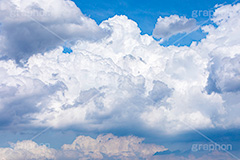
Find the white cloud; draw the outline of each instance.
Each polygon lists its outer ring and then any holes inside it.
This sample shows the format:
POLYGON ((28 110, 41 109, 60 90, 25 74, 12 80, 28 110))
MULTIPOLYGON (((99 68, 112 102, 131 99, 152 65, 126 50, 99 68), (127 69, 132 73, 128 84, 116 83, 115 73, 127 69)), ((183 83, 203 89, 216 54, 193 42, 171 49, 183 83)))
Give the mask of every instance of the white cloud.
MULTIPOLYGON (((197 46, 194 42, 190 47, 161 46, 149 35, 141 35, 136 23, 124 16, 115 16, 103 22, 98 27, 94 21, 84 16, 71 1, 57 1, 55 7, 50 8, 52 1, 48 4, 38 1, 33 5, 28 1, 12 1, 24 12, 19 12, 18 19, 11 17, 0 17, 6 25, 5 27, 18 25, 22 29, 26 25, 32 29, 36 25, 24 16, 31 11, 37 11, 43 9, 45 13, 51 12, 50 17, 34 15, 36 19, 44 23, 69 41, 80 39, 72 48, 74 53, 63 55, 61 46, 47 53, 34 55, 27 53, 20 58, 30 57, 23 66, 19 66, 12 60, 0 60, 0 120, 1 128, 9 128, 25 126, 64 128, 72 127, 93 132, 109 131, 120 128, 126 131, 134 126, 143 132, 157 132, 174 134, 190 130, 192 126, 197 129, 220 128, 239 128, 239 105, 240 86, 239 81, 240 41, 239 18, 240 4, 223 6, 216 10, 212 19, 218 26, 207 25, 202 28, 208 33, 207 38, 202 40, 197 46), (104 35, 106 30, 111 30, 112 34, 99 41, 94 41, 95 32, 98 40, 104 35), (71 16, 67 14, 69 10, 77 16, 71 16), (66 26, 74 26, 65 32, 66 26)), ((78 137, 72 144, 64 144, 61 150, 57 150, 38 145, 31 141, 18 142, 11 148, 0 148, 0 155, 7 159, 51 159, 105 158, 105 156, 124 159, 148 158, 156 152, 166 150, 163 146, 144 144, 143 139, 131 136, 127 137, 118 137, 111 135, 100 136, 96 139, 83 136, 78 137)), ((158 35, 167 37, 177 33, 188 32, 191 28, 184 28, 185 23, 191 21, 180 17, 160 19, 170 26, 171 33, 164 34, 159 31, 158 35), (174 23, 180 28, 171 28, 174 23), (171 23, 166 23, 172 19, 171 23)), ((178 157, 174 155, 167 155, 167 159, 215 159, 219 158, 232 159, 226 154, 216 152, 197 158, 191 154, 187 157, 178 157)), ((22 51, 15 42, 15 33, 18 37, 20 32, 16 31, 8 41, 2 36, 0 40, 5 42, 5 47, 10 47, 6 43, 17 45, 8 54, 14 58, 18 58, 14 51, 22 51)), ((37 42, 36 37, 24 39, 24 43, 32 40, 37 42)), ((5 30, 2 35, 7 35, 11 37, 10 30, 5 30)), ((9 14, 9 10, 3 10, 2 13, 9 14)), ((61 43, 54 42, 53 48, 61 43)))
POLYGON ((56 151, 55 149, 51 149, 43 145, 40 146, 34 142, 29 140, 25 140, 27 141, 18 142, 15 144, 11 144, 12 146, 12 148, 0 148, 0 151, 1 159, 6 160, 26 160, 35 159, 42 160, 51 159, 55 159, 56 151))
POLYGON ((157 22, 153 31, 153 36, 156 38, 161 39, 159 38, 167 39, 174 35, 181 33, 187 33, 192 31, 197 28, 196 21, 195 19, 191 18, 189 19, 185 17, 180 17, 177 15, 172 15, 168 17, 164 17, 164 18, 160 16, 157 21, 157 22))
POLYGON ((161 152, 167 149, 162 146, 160 146, 152 144, 146 144, 142 143, 144 139, 132 136, 124 137, 117 137, 111 134, 109 134, 104 136, 102 135, 99 136, 95 139, 94 139, 90 137, 80 136, 70 145, 63 145, 62 148, 65 153, 73 151, 77 151, 78 153, 79 158, 89 156, 90 160, 92 158, 96 158, 103 159, 103 155, 107 155, 109 157, 114 157, 114 159, 132 159, 147 158, 153 156, 156 152, 160 151, 161 152))
POLYGON ((239 37, 240 35, 240 31, 238 26, 240 25, 239 16, 240 5, 239 3, 235 5, 229 5, 223 6, 219 8, 215 11, 213 21, 219 26, 217 27, 210 25, 203 27, 203 31, 204 30, 209 33, 206 39, 202 40, 202 41, 198 47, 202 49, 201 53, 208 52, 211 59, 209 62, 209 68, 208 66, 209 74, 208 83, 206 88, 208 92, 214 94, 219 93, 224 101, 225 114, 218 117, 219 122, 217 123, 219 127, 227 128, 230 127, 239 127, 239 118, 235 115, 239 114, 239 101, 237 100, 240 93, 239 90, 239 69, 240 41, 239 37))
POLYGON ((240 59, 240 54, 239 54, 232 58, 228 57, 221 58, 217 56, 213 58, 212 63, 212 64, 210 67, 211 73, 210 71, 209 80, 208 86, 207 86, 210 92, 232 92, 236 92, 240 91, 240 63, 239 65, 240 59))
MULTIPOLYGON (((70 127, 79 128, 91 131, 104 131, 119 128, 127 129, 137 125, 140 131, 150 126, 151 132, 158 131, 173 133, 177 133, 182 131, 191 130, 183 121, 197 129, 204 129, 218 127, 239 127, 238 86, 238 70, 237 66, 239 50, 239 38, 233 35, 239 35, 239 28, 234 24, 239 24, 239 4, 232 6, 224 6, 216 10, 213 21, 220 25, 216 28, 210 25, 204 27, 205 32, 209 32, 208 36, 197 45, 193 43, 190 47, 180 47, 172 46, 166 47, 160 46, 150 35, 141 35, 136 23, 125 16, 115 16, 101 23, 99 27, 94 23, 93 26, 102 30, 111 30, 112 34, 99 41, 93 41, 79 40, 72 48, 74 53, 68 54, 62 54, 62 48, 60 47, 48 52, 31 56, 22 68, 11 60, 6 61, 2 60, 0 62, 1 100, 0 110, 2 127, 28 125, 52 127, 57 128, 70 127), (214 79, 214 85, 224 92, 209 92, 210 78, 214 79), (235 81, 233 88, 227 83, 235 81), (232 10, 230 16, 224 16, 229 14, 226 10, 232 10)), ((57 15, 56 22, 61 21, 57 15)), ((58 15, 59 10, 53 11, 58 15)), ((71 23, 77 19, 70 19, 71 23)), ((90 25, 94 22, 89 20, 90 25)), ((81 15, 79 10, 75 11, 81 15)))
POLYGON ((38 145, 34 142, 29 140, 27 141, 18 142, 15 144, 11 144, 13 148, 0 148, 0 154, 2 159, 7 160, 14 160, 16 159, 21 160, 40 159, 38 160, 54 159, 58 160, 65 159, 63 160, 69 159, 73 160, 74 159, 103 159, 107 158, 116 159, 136 159, 149 158, 153 156, 156 152, 160 152, 168 150, 162 146, 157 145, 153 144, 144 144, 143 141, 145 139, 132 136, 124 137, 117 137, 111 134, 105 135, 99 135, 96 139, 86 136, 78 136, 72 144, 64 144, 60 150, 56 150, 51 148, 49 148, 44 145, 38 145))
POLYGON ((198 154, 198 156, 195 155, 196 152, 190 152, 184 155, 179 155, 179 152, 172 152, 163 146, 159 145, 151 144, 147 144, 143 142, 145 139, 133 136, 126 136, 118 137, 111 134, 107 134, 105 135, 100 135, 95 139, 88 136, 79 136, 74 140, 72 144, 66 144, 62 145, 61 149, 55 149, 51 148, 50 144, 41 144, 39 145, 33 141, 29 140, 19 141, 16 143, 10 143, 11 147, 7 148, 0 148, 1 159, 6 160, 31 160, 35 159, 42 160, 70 160, 105 159, 122 159, 126 160, 139 159, 168 159, 173 160, 177 159, 182 160, 199 160, 210 159, 208 160, 220 159, 233 160, 235 158, 225 152, 221 151, 206 152, 198 154), (165 154, 166 151, 169 154, 165 154))
POLYGON ((1 48, 1 56, 7 56, 8 58, 12 58, 18 61, 22 59, 26 60, 32 55, 38 53, 42 53, 55 48, 61 45, 68 45, 75 42, 75 41, 80 39, 85 40, 95 41, 101 39, 109 34, 109 31, 105 31, 97 25, 95 21, 85 16, 73 2, 69 0, 55 0, 51 1, 45 0, 34 1, 30 0, 25 0, 21 1, 15 0, 2 0, 0 3, 1 8, 0 13, 4 16, 0 16, 1 28, 1 36, 4 37, 0 39, 3 46, 1 48), (69 44, 63 44, 68 42, 69 44))

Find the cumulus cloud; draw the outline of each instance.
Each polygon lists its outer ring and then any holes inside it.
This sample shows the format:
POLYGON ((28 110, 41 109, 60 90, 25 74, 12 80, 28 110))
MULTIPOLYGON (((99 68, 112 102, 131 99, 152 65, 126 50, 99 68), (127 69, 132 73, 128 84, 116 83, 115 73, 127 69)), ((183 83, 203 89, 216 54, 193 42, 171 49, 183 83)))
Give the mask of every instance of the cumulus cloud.
POLYGON ((49 96, 56 93, 59 90, 63 90, 65 87, 64 83, 58 82, 52 85, 47 85, 38 79, 36 79, 26 76, 26 77, 18 75, 19 73, 24 72, 29 72, 22 68, 15 68, 16 64, 11 61, 7 62, 1 63, 0 75, 1 79, 0 92, 1 96, 0 111, 1 116, 0 120, 1 124, 1 128, 4 127, 9 127, 13 126, 19 122, 24 124, 29 122, 27 121, 31 119, 28 115, 33 113, 38 112, 46 107, 50 100, 49 96), (10 77, 7 73, 14 70, 16 71, 10 77), (4 69, 2 65, 5 65, 4 69))
POLYGON ((161 152, 167 149, 162 146, 157 145, 153 144, 144 144, 143 141, 144 139, 133 136, 123 137, 117 137, 111 134, 105 135, 99 135, 96 139, 86 136, 78 136, 72 144, 64 144, 60 150, 56 150, 48 147, 44 145, 39 145, 34 142, 29 140, 27 141, 18 142, 15 144, 11 144, 12 148, 0 148, 0 154, 2 159, 9 160, 15 160, 15 159, 19 160, 40 159, 38 160, 54 159, 58 160, 65 159, 63 160, 69 159, 73 160, 82 159, 136 159, 150 158, 157 152, 161 152))
POLYGON ((42 160, 51 159, 55 159, 56 151, 55 149, 51 149, 44 145, 39 145, 33 141, 27 140, 26 141, 18 142, 15 144, 11 144, 11 148, 0 148, 0 151, 1 159, 6 160, 24 160, 37 159, 42 160))
POLYGON ((232 58, 228 57, 221 58, 217 57, 214 57, 212 61, 212 65, 210 67, 211 71, 209 77, 208 84, 207 88, 210 93, 213 92, 221 92, 219 93, 228 92, 236 92, 240 91, 240 62, 240 54, 238 54, 232 58))
POLYGON ((239 38, 240 30, 235 26, 240 24, 240 22, 237 20, 239 16, 240 4, 232 6, 228 5, 220 8, 215 11, 213 21, 218 25, 217 29, 210 25, 203 27, 204 31, 209 32, 209 34, 205 40, 203 40, 201 45, 210 50, 210 54, 211 60, 209 64, 209 69, 210 73, 209 76, 207 89, 209 93, 215 92, 219 93, 230 92, 238 92, 240 87, 239 80, 239 62, 240 58, 239 45, 240 41, 239 38))
POLYGON ((185 17, 180 17, 177 15, 172 15, 168 17, 164 17, 164 18, 160 16, 157 21, 157 22, 153 31, 153 37, 160 39, 160 38, 167 39, 174 35, 181 33, 187 33, 192 31, 197 28, 196 21, 195 19, 191 18, 189 19, 185 17))
MULTIPOLYGON (((51 51, 31 56, 23 66, 19 66, 12 60, 0 60, 0 79, 1 83, 0 94, 1 105, 0 110, 2 126, 22 126, 29 125, 59 128, 72 127, 89 131, 107 131, 119 128, 127 129, 137 125, 139 130, 149 128, 152 132, 159 131, 170 133, 177 133, 190 130, 192 125, 197 129, 203 129, 219 127, 239 127, 239 100, 238 66, 240 48, 239 44, 239 30, 236 24, 240 23, 239 18, 239 4, 232 6, 223 6, 215 11, 213 20, 218 26, 207 25, 202 29, 209 33, 206 39, 202 40, 197 46, 194 42, 190 47, 179 47, 173 46, 165 47, 161 46, 150 35, 142 35, 136 23, 125 16, 115 16, 103 22, 98 26, 92 20, 88 19, 89 23, 102 31, 111 30, 112 34, 99 41, 92 41, 80 40, 72 47, 73 53, 63 55, 61 46, 51 51), (11 121, 6 118, 12 116, 11 121)), ((190 21, 180 19, 176 24, 190 21)), ((72 4, 68 0, 61 3, 72 4)), ((10 24, 11 20, 7 19, 3 20, 10 24)), ((19 20, 21 23, 27 19, 19 20)), ((56 16, 57 21, 62 21, 56 16)), ((86 18, 76 10, 82 17, 86 18)), ((69 19, 70 22, 76 19, 69 19)))
MULTIPOLYGON (((188 48, 181 48, 179 52, 169 52, 168 49, 160 46, 150 36, 144 35, 140 35, 140 31, 136 23, 123 16, 115 16, 99 25, 103 28, 112 28, 113 32, 111 36, 104 41, 98 42, 79 41, 73 49, 73 54, 62 54, 60 48, 42 55, 35 55, 30 58, 24 68, 16 66, 11 60, 7 62, 2 61, 2 70, 8 70, 9 66, 4 64, 12 64, 13 69, 6 73, 2 78, 2 83, 5 87, 3 94, 10 92, 14 86, 22 86, 15 89, 17 93, 22 92, 21 88, 26 85, 30 91, 35 91, 29 95, 25 94, 25 100, 30 97, 36 94, 35 104, 30 105, 38 109, 37 112, 22 111, 22 115, 27 118, 26 123, 36 126, 51 126, 57 128, 72 126, 80 126, 89 130, 96 129, 105 130, 118 127, 128 128, 131 126, 138 125, 140 129, 149 126, 167 131, 183 130, 188 129, 177 119, 188 120, 192 125, 199 124, 199 128, 213 126, 209 116, 213 112, 218 112, 220 103, 217 96, 206 94, 202 95, 203 86, 206 82, 205 68, 207 63, 205 59, 198 55, 196 51, 188 48), (34 80, 36 79, 46 86, 38 87, 47 89, 47 94, 39 96, 36 91, 38 84, 29 85, 28 79, 34 80), (203 101, 207 104, 213 106, 211 110, 204 113, 197 111, 203 105, 198 101, 203 101), (163 113, 152 117, 152 111, 157 110, 167 110, 168 107, 172 111, 163 113), (188 95, 191 102, 181 100, 188 95), (163 119, 170 122, 163 125, 163 119), (21 84, 16 80, 21 78, 21 84), (51 86, 60 86, 52 89, 51 86), (183 109, 189 109, 187 113, 183 109), (179 128, 174 128, 178 124, 179 128), (11 81, 14 76, 15 79, 11 81), (147 118, 149 115, 151 119, 147 118)), ((9 105, 15 106, 14 100, 10 99, 9 105)), ((13 94, 16 99, 21 95, 13 94)), ((3 108, 7 108, 8 104, 3 104, 3 108)), ((20 122, 15 125, 20 125, 20 122)))
POLYGON ((77 160, 81 159, 85 160, 90 159, 112 159, 110 160, 119 159, 129 160, 136 159, 136 160, 143 159, 155 160, 160 159, 168 159, 173 160, 177 159, 182 160, 199 160, 210 159, 208 160, 221 159, 232 160, 236 158, 223 151, 218 151, 208 152, 204 154, 195 155, 196 152, 186 152, 188 154, 180 155, 181 151, 172 152, 163 146, 159 145, 151 144, 147 144, 143 142, 145 138, 141 138, 133 136, 126 136, 118 137, 111 134, 104 135, 100 135, 95 139, 88 136, 79 136, 74 140, 72 144, 66 144, 62 145, 61 149, 55 149, 51 148, 50 144, 45 145, 40 143, 40 145, 33 141, 29 140, 19 141, 15 143, 10 143, 11 147, 7 148, 0 148, 0 155, 3 160, 30 160, 34 159, 45 160, 51 159, 52 160, 77 160))
POLYGON ((208 82, 206 88, 209 94, 214 94, 218 93, 223 98, 223 104, 225 108, 225 114, 218 117, 219 120, 226 123, 218 123, 218 127, 239 127, 239 118, 232 118, 237 116, 235 115, 239 113, 239 101, 237 100, 240 94, 239 91, 239 65, 240 45, 239 47, 240 41, 239 37, 240 35, 240 29, 236 26, 240 25, 239 17, 240 3, 235 5, 229 5, 223 6, 217 9, 214 14, 213 22, 217 24, 217 28, 211 25, 205 26, 204 25, 203 30, 209 33, 206 39, 202 40, 201 44, 199 46, 202 50, 202 54, 207 51, 209 52, 209 57, 211 57, 208 66, 209 74, 208 78, 208 82))
POLYGON ((55 48, 61 45, 68 45, 72 44, 77 40, 86 40, 95 41, 101 39, 109 34, 109 31, 105 31, 97 25, 95 21, 85 16, 73 2, 69 0, 58 0, 50 1, 46 0, 36 1, 22 0, 24 1, 12 0, 2 0, 0 3, 1 8, 0 9, 1 16, 0 17, 1 28, 0 37, 1 48, 0 52, 2 57, 6 57, 14 59, 18 61, 22 59, 26 60, 28 58, 32 55, 38 53, 42 53, 55 48))
POLYGON ((62 148, 65 153, 65 154, 70 151, 74 151, 78 152, 78 158, 79 157, 87 158, 86 157, 87 154, 91 160, 93 158, 98 159, 103 159, 105 154, 107 157, 111 157, 114 159, 134 159, 147 158, 153 156, 153 154, 157 152, 158 151, 162 152, 160 151, 168 150, 162 146, 160 146, 152 144, 144 144, 143 141, 144 139, 132 136, 124 137, 117 137, 111 134, 107 134, 109 135, 101 135, 96 138, 97 139, 93 139, 90 137, 80 136, 70 145, 63 145, 62 148), (81 154, 79 154, 80 151, 81 154))

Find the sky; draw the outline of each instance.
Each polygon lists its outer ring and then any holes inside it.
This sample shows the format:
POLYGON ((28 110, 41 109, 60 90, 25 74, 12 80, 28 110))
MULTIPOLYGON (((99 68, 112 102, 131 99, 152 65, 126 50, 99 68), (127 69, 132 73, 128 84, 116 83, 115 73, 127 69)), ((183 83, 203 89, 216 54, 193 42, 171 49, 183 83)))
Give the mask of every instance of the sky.
MULTIPOLYGON (((112 17, 115 15, 125 15, 129 18, 135 21, 139 26, 143 34, 148 33, 146 34, 151 34, 159 16, 168 16, 176 14, 180 16, 185 16, 191 19, 193 10, 206 10, 208 11, 213 9, 216 4, 229 4, 235 1, 227 0, 229 1, 221 0, 214 0, 210 1, 206 0, 194 0, 196 1, 188 0, 172 0, 168 1, 158 0, 151 0, 147 2, 142 0, 138 1, 132 0, 125 1, 119 0, 114 1, 106 0, 105 1, 95 0, 84 1, 82 0, 74 0, 77 6, 81 9, 84 14, 92 18, 99 24, 104 20, 109 19, 107 18, 112 17)), ((196 18, 200 20, 204 20, 209 17, 203 16, 202 14, 196 18)))
POLYGON ((147 1, 111 1, 31 0, 0 0, 0 7, 0 157, 7 160, 25 160, 40 159, 44 160, 111 159, 164 159, 195 160, 210 159, 235 160, 240 158, 240 118, 240 69, 240 3, 236 1, 201 1, 195 0, 147 1))
MULTIPOLYGON (((173 15, 175 14, 180 16, 184 16, 188 18, 192 18, 196 19, 198 24, 206 23, 207 24, 211 22, 205 22, 212 16, 214 8, 216 4, 230 4, 234 2, 234 0, 214 0, 210 1, 206 0, 171 0, 167 1, 161 0, 140 1, 130 0, 126 1, 120 0, 113 1, 107 0, 102 1, 100 0, 91 0, 87 1, 81 0, 74 0, 75 4, 80 8, 85 15, 92 18, 99 24, 104 20, 115 15, 126 15, 130 19, 134 20, 138 25, 141 30, 141 34, 152 34, 154 28, 158 18, 161 16, 163 17, 173 15)), ((190 45, 192 41, 199 41, 207 35, 201 32, 200 29, 184 37, 180 42, 176 43, 174 42, 184 35, 182 34, 173 36, 170 40, 163 43, 164 46, 173 45, 190 45)))

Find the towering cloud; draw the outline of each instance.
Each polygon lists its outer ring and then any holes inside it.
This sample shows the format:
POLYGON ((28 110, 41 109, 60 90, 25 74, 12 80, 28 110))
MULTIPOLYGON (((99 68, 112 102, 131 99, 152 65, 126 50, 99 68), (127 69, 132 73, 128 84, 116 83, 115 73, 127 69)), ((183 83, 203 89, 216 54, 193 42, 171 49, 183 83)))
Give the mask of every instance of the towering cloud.
MULTIPOLYGON (((0 60, 0 99, 1 103, 0 110, 1 127, 24 126, 85 129, 87 131, 111 131, 117 128, 126 130, 137 125, 139 132, 145 132, 147 127, 153 133, 154 131, 174 134, 179 132, 191 130, 192 125, 197 129, 240 127, 238 118, 239 112, 239 54, 240 45, 238 24, 240 23, 239 16, 240 4, 223 6, 216 11, 212 20, 218 26, 208 25, 202 29, 210 34, 198 44, 194 43, 189 47, 178 47, 174 46, 164 47, 160 45, 150 35, 141 35, 137 24, 125 16, 115 16, 103 22, 98 26, 94 21, 84 16, 71 1, 58 1, 53 5, 54 0, 48 4, 38 2, 34 3, 27 1, 11 1, 9 5, 6 1, 6 7, 18 8, 22 12, 43 10, 43 13, 50 12, 51 21, 47 16, 33 17, 65 39, 74 40, 79 39, 72 48, 73 54, 62 54, 62 46, 41 54, 37 53, 56 46, 61 43, 59 39, 55 41, 49 37, 45 39, 42 26, 28 19, 21 15, 18 19, 1 17, 3 30, 2 34, 5 50, 1 52, 15 59, 30 57, 23 66, 19 66, 12 60, 0 60), (18 30, 13 31, 7 29, 19 24, 18 30), (23 49, 31 49, 31 45, 38 46, 29 52, 23 49), (107 37, 105 31, 112 31, 107 37), (61 12, 58 8, 64 6, 61 12), (74 13, 75 17, 67 12, 74 13), (28 36, 20 36, 24 33, 28 36)), ((166 32, 165 37, 177 33, 189 31, 196 24, 192 20, 172 16, 163 20, 173 33, 166 32), (187 31, 184 26, 189 23, 191 27, 187 31), (170 28, 174 24, 181 29, 170 28)), ((3 14, 9 14, 8 10, 3 10, 3 14)))

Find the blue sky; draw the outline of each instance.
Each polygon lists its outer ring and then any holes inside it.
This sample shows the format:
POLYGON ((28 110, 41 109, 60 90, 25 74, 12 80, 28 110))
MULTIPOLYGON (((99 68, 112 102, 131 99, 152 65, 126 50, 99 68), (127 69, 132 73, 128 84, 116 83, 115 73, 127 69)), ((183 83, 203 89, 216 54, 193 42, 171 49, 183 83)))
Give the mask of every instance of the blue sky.
POLYGON ((16 0, 2 0, 0 4, 0 140, 0 155, 13 160, 15 155, 22 153, 22 159, 29 159, 25 157, 32 154, 39 159, 60 159, 78 159, 80 155, 93 158, 95 156, 124 159, 125 153, 121 148, 114 148, 117 153, 112 153, 111 146, 135 146, 126 150, 138 159, 147 157, 165 159, 195 160, 208 159, 212 160, 220 158, 232 160, 240 157, 239 119, 240 103, 239 99, 240 93, 240 38, 240 3, 232 5, 236 1, 211 0, 171 0, 167 1, 159 0, 141 1, 131 0, 125 1, 75 0, 71 1, 59 0, 46 0, 33 2, 24 0, 20 3, 16 0), (209 147, 216 142, 222 145, 232 145, 231 149, 226 152, 222 150, 203 150, 202 145, 209 147), (99 148, 111 148, 105 152, 101 150, 89 150, 88 146, 89 142, 99 148), (150 148, 151 153, 141 155, 143 148, 150 148), (37 143, 36 151, 31 151, 31 144, 37 143), (199 147, 199 151, 193 151, 192 146, 199 147), (11 157, 3 149, 7 147, 11 157), (215 11, 216 17, 210 17, 215 11), (40 155, 38 150, 45 150, 40 155), (221 6, 213 8, 217 3, 221 6), (52 157, 43 153, 51 153, 52 157), (200 28, 193 32, 194 28, 200 28))
MULTIPOLYGON (((132 0, 125 1, 121 0, 112 1, 108 0, 91 0, 87 1, 81 0, 74 0, 77 6, 81 9, 83 13, 92 18, 98 23, 100 23, 104 20, 109 19, 107 18, 112 17, 117 14, 120 15, 127 15, 131 19, 138 23, 138 24, 141 29, 143 34, 148 33, 146 34, 151 34, 159 16, 164 16, 162 17, 169 16, 175 14, 182 16, 186 16, 188 18, 192 18, 192 12, 195 10, 202 10, 202 11, 206 10, 208 11, 213 9, 216 4, 229 4, 235 1, 231 0, 214 0, 210 1, 206 0, 171 0, 167 1, 161 0, 138 1, 132 0)), ((199 22, 209 19, 201 14, 198 18, 199 22)))
MULTIPOLYGON (((173 15, 185 16, 188 18, 195 18, 200 25, 205 21, 211 17, 215 4, 230 4, 234 2, 233 0, 214 0, 210 1, 206 0, 171 0, 167 1, 161 0, 139 1, 132 0, 128 1, 117 0, 115 1, 111 1, 103 0, 105 1, 97 0, 91 0, 87 1, 81 0, 74 0, 77 6, 81 9, 83 13, 90 17, 94 19, 98 24, 107 19, 116 15, 126 15, 137 23, 143 34, 152 34, 154 28, 156 23, 159 16, 163 17, 173 15), (203 12, 207 12, 207 14, 203 14, 203 12)), ((206 33, 203 33, 200 29, 190 34, 176 43, 174 42, 184 36, 184 34, 180 34, 172 37, 167 41, 163 43, 164 46, 173 45, 190 45, 192 41, 199 41, 206 36, 206 33)), ((210 21, 205 23, 206 24, 212 23, 210 21)))

